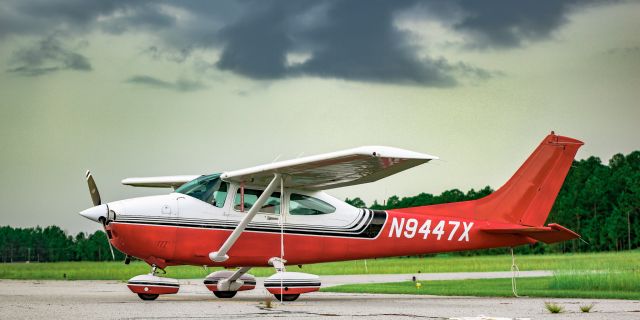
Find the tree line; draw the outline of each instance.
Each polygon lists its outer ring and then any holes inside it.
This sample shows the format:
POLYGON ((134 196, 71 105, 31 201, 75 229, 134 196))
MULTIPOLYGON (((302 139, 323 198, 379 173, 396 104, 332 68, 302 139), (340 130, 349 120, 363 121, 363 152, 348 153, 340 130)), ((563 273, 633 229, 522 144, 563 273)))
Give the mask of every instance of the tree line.
MULTIPOLYGON (((34 262, 82 261, 102 261, 111 260, 112 258, 106 235, 103 231, 97 231, 91 234, 81 232, 74 236, 69 235, 58 226, 27 228, 15 228, 3 225, 0 229, 0 261, 7 262, 27 261, 34 262)), ((115 259, 120 260, 124 259, 124 255, 114 248, 115 259)))
MULTIPOLYGON (((547 221, 558 223, 580 234, 582 239, 550 245, 539 243, 529 246, 517 247, 516 252, 523 253, 606 251, 632 249, 640 247, 640 151, 635 151, 627 155, 615 154, 606 165, 596 156, 574 162, 561 189, 547 221)), ((0 262, 23 261, 38 261, 43 262, 66 261, 103 261, 112 259, 106 235, 103 231, 97 231, 91 234, 81 232, 74 236, 68 234, 58 226, 27 228, 16 228, 5 226, 0 228, 0 262)), ((457 189, 447 190, 438 195, 423 193, 410 197, 391 196, 381 204, 376 201, 369 207, 360 198, 346 199, 347 202, 357 207, 376 209, 390 209, 437 204, 478 199, 492 193, 493 189, 488 186, 478 190, 471 189, 465 193, 457 189)), ((466 255, 504 253, 504 248, 460 253, 466 255)), ((122 260, 125 256, 114 248, 116 260, 122 260)))
MULTIPOLYGON (((606 165, 596 156, 574 162, 558 195, 547 221, 557 223, 577 232, 583 238, 550 245, 541 243, 517 248, 518 253, 608 251, 639 248, 640 244, 640 151, 634 151, 627 155, 615 154, 606 165)), ((391 209, 479 199, 494 191, 488 186, 478 191, 471 189, 465 193, 457 189, 445 191, 439 195, 421 193, 415 196, 400 198, 394 194, 381 204, 376 201, 368 208, 375 209, 391 209)), ((467 255, 493 253, 504 253, 504 248, 460 253, 467 255)), ((345 200, 356 207, 368 207, 361 198, 345 200)))

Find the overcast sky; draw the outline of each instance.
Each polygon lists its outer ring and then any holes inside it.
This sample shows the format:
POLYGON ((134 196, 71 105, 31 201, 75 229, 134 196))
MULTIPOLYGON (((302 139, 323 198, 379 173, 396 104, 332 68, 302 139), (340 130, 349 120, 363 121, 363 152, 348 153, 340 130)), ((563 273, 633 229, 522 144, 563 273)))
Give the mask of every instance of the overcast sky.
POLYGON ((442 159, 374 183, 329 191, 339 198, 359 196, 369 203, 392 195, 409 196, 422 192, 439 193, 447 189, 496 188, 507 180, 550 130, 586 141, 577 158, 595 155, 606 161, 615 153, 640 149, 640 7, 639 1, 275 1, 165 1, 7 0, 0 2, 0 204, 0 225, 28 226, 56 224, 71 232, 98 230, 98 226, 76 214, 91 205, 83 171, 92 169, 104 202, 169 191, 161 189, 140 189, 119 185, 124 177, 222 172, 289 158, 339 150, 362 145, 388 145, 436 155, 442 159))

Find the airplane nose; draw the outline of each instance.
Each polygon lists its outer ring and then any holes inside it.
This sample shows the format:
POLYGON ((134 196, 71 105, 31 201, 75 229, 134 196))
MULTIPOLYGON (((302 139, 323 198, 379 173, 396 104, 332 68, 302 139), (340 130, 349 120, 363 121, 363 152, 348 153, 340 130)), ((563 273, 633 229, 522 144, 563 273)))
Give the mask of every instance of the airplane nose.
POLYGON ((106 218, 108 214, 108 208, 106 204, 100 204, 102 205, 95 206, 82 211, 79 214, 90 220, 98 222, 101 217, 106 218))

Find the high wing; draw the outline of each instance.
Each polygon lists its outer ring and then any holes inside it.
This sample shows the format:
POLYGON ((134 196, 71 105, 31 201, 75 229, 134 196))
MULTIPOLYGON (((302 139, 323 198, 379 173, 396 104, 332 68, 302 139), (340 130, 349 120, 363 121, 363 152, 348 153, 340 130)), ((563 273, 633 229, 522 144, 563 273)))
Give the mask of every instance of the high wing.
POLYGON ((121 180, 122 184, 131 186, 140 187, 172 187, 175 189, 183 184, 199 177, 201 175, 181 175, 177 176, 169 176, 147 177, 136 177, 128 178, 121 180))
POLYGON ((346 150, 283 161, 222 173, 221 178, 227 181, 242 182, 253 185, 266 186, 273 179, 274 172, 282 175, 284 179, 284 187, 311 190, 321 190, 373 182, 386 177, 438 158, 438 157, 397 148, 380 146, 365 146, 346 150))

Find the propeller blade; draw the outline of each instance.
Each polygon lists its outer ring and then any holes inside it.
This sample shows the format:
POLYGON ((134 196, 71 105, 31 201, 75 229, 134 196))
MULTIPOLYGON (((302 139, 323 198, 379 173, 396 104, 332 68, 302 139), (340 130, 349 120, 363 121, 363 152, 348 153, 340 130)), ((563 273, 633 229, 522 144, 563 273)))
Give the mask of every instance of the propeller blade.
MULTIPOLYGON (((91 198, 94 206, 98 206, 101 205, 101 199, 96 183, 91 173, 88 169, 86 172, 86 178, 91 198)), ((106 225, 108 222, 108 215, 107 218, 101 218, 100 221, 102 222, 103 230, 107 236, 107 240, 113 260, 115 260, 115 256, 113 248, 108 236, 108 231, 107 233, 106 225)), ((108 206, 107 211, 108 213, 108 206)))
POLYGON ((112 257, 112 260, 116 261, 115 260, 115 256, 113 248, 108 236, 108 233, 106 229, 106 225, 107 221, 103 219, 102 222, 103 229, 105 233, 107 236, 107 242, 109 246, 112 257))
POLYGON ((87 170, 86 175, 86 177, 92 201, 95 207, 101 204, 101 198, 95 182, 94 179, 89 170, 87 170))
POLYGON ((116 261, 115 260, 115 256, 114 251, 112 245, 109 240, 108 238, 108 242, 110 250, 112 256, 112 260, 116 261))

